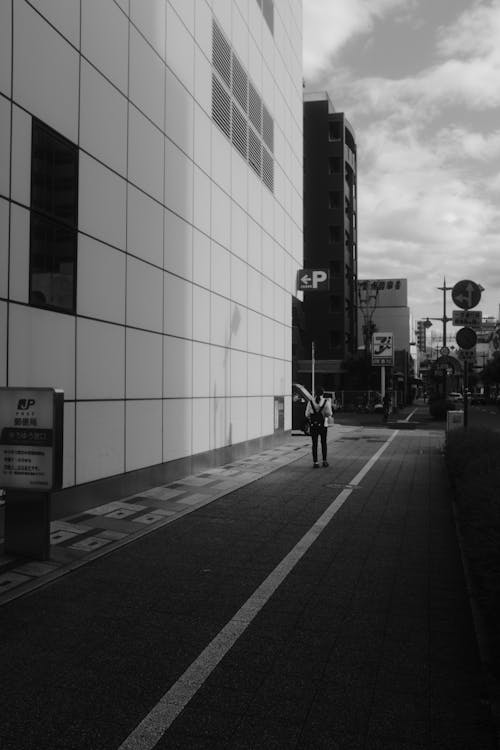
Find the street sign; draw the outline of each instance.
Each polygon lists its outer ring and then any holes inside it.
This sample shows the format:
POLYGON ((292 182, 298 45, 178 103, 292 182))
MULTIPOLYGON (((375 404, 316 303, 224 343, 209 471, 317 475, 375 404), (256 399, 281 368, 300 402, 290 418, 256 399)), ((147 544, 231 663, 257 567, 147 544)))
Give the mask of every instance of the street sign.
POLYGON ((471 328, 482 328, 482 312, 474 310, 452 310, 452 325, 467 326, 471 328))
POLYGON ((463 280, 454 285, 452 292, 452 298, 456 305, 462 309, 467 310, 474 307, 479 303, 481 296, 481 288, 475 282, 468 280, 463 280))
POLYGON ((329 273, 328 269, 303 269, 298 271, 297 276, 297 291, 328 291, 329 287, 329 273))
POLYGON ((450 350, 447 346, 443 346, 440 350, 440 354, 443 356, 447 356, 450 354, 450 350))
POLYGON ((471 361, 475 361, 476 357, 476 351, 473 349, 460 349, 458 352, 458 356, 460 360, 469 362, 471 361))
POLYGON ((377 366, 393 366, 394 361, 393 338, 393 332, 386 333, 376 332, 372 336, 372 365, 377 366))
POLYGON ((464 327, 459 330, 456 335, 456 340, 459 346, 463 349, 471 349, 476 345, 477 341, 477 336, 476 332, 472 328, 464 327))

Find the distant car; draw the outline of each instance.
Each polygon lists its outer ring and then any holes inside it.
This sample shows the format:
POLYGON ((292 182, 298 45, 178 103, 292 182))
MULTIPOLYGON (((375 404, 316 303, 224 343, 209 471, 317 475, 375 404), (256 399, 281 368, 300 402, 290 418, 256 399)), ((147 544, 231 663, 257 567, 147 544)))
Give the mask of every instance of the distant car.
POLYGON ((450 392, 447 397, 449 400, 454 401, 463 401, 463 394, 462 394, 458 392, 450 392))

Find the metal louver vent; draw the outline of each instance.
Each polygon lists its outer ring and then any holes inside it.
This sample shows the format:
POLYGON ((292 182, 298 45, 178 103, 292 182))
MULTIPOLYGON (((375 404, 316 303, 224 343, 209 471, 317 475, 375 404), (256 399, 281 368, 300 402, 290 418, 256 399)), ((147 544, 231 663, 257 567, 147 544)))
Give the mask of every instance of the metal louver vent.
POLYGON ((250 120, 259 134, 262 134, 262 101, 257 91, 251 82, 249 82, 249 114, 250 120))
POLYGON ((225 134, 230 138, 231 136, 231 107, 230 96, 219 81, 215 75, 212 75, 212 116, 214 120, 225 134))
POLYGON ((247 161, 248 153, 248 128, 246 119, 234 102, 232 108, 232 142, 245 159, 247 161))
POLYGON ((243 67, 234 54, 232 55, 232 93, 246 114, 248 111, 248 77, 243 67))
MULTIPOLYGON (((213 18, 212 31, 212 119, 231 142, 236 149, 269 189, 274 193, 274 162, 272 154, 274 147, 274 122, 269 111, 265 106, 258 91, 250 80, 247 72, 236 56, 221 29, 213 18)), ((262 0, 258 4, 263 7, 262 0)))
POLYGON ((274 150, 274 123, 272 118, 268 110, 264 104, 263 108, 262 131, 263 139, 265 143, 271 152, 274 150))
POLYGON ((213 20, 212 33, 212 61, 215 68, 230 89, 231 86, 231 48, 217 24, 213 20))
POLYGON ((262 145, 260 140, 252 129, 250 127, 248 132, 249 136, 249 148, 248 159, 250 165, 260 177, 262 174, 262 145))
POLYGON ((271 191, 275 190, 274 189, 274 162, 272 157, 265 147, 262 151, 262 178, 264 182, 271 191))

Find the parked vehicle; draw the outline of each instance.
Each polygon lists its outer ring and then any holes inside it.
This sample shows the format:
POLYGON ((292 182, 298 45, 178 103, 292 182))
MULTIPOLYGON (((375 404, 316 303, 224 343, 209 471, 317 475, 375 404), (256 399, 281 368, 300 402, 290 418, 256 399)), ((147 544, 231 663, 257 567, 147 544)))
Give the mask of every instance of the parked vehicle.
POLYGON ((313 397, 307 388, 301 384, 297 383, 292 383, 292 430, 297 430, 301 431, 306 435, 308 435, 310 431, 310 425, 305 416, 305 411, 308 401, 311 401, 313 397))

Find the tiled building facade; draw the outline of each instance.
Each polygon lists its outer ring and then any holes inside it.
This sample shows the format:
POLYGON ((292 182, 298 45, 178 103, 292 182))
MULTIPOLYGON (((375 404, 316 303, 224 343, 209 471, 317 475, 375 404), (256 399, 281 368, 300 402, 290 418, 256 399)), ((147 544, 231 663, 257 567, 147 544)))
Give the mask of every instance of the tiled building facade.
POLYGON ((301 0, 67 0, 6 0, 0 4, 0 386, 58 387, 64 389, 64 488, 179 462, 273 435, 276 429, 290 429, 291 301, 302 256, 302 67, 301 0))

